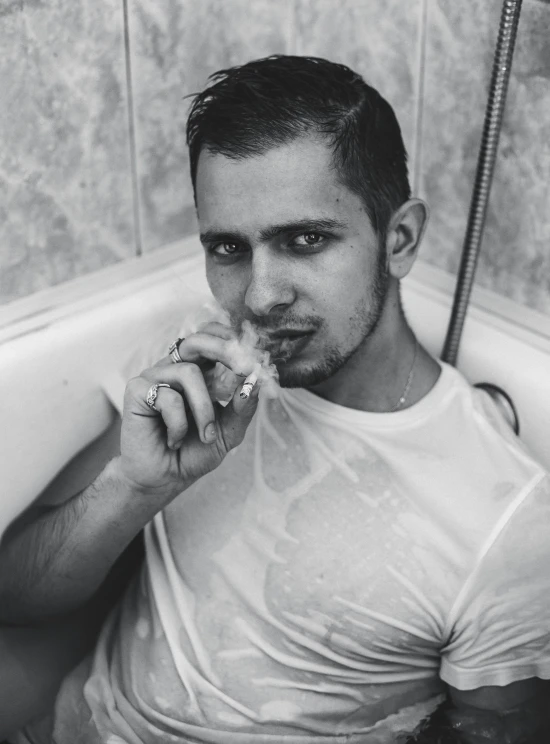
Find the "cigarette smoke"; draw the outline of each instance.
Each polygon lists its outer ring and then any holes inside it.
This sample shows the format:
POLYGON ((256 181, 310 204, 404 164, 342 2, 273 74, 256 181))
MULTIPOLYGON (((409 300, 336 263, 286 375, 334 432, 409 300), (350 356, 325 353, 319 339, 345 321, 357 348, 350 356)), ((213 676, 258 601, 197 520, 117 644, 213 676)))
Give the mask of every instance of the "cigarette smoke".
MULTIPOLYGON (((231 360, 231 369, 218 362, 212 369, 207 371, 204 376, 211 399, 222 403, 228 401, 243 378, 253 372, 257 375, 258 380, 256 384, 260 386, 263 394, 271 398, 277 397, 279 393, 278 373, 275 365, 271 363, 269 352, 261 348, 265 340, 249 321, 244 320, 241 325, 238 338, 228 341, 228 349, 231 360)), ((199 308, 186 324, 187 335, 199 331, 210 322, 215 321, 231 327, 230 315, 212 299, 199 308)))

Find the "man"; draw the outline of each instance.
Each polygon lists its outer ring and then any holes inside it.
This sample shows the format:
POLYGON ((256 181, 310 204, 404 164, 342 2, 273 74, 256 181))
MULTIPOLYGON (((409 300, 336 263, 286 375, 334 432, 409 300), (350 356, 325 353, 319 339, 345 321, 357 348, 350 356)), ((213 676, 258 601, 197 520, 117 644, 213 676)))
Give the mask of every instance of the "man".
MULTIPOLYGON (((89 489, 19 532, 2 546, 1 619, 17 624, 72 610, 89 600, 129 541, 145 524, 146 564, 104 627, 95 652, 65 680, 50 724, 56 744, 185 742, 306 744, 403 741, 450 691, 452 735, 465 742, 517 742, 541 740, 550 674, 549 477, 514 437, 483 393, 472 390, 457 371, 434 360, 417 342, 400 305, 399 283, 412 267, 428 217, 424 202, 410 198, 404 146, 392 108, 352 70, 318 59, 276 56, 216 74, 209 88, 195 98, 188 124, 191 169, 209 286, 231 318, 231 327, 215 322, 177 343, 173 352, 129 382, 126 392, 120 452, 89 489), (226 408, 211 402, 203 374, 217 361, 244 377, 255 364, 236 359, 233 342, 244 320, 256 327, 275 361, 283 390, 275 401, 264 397, 257 386, 246 400, 239 385, 226 408)), ((31 729, 20 741, 40 741, 31 729)))

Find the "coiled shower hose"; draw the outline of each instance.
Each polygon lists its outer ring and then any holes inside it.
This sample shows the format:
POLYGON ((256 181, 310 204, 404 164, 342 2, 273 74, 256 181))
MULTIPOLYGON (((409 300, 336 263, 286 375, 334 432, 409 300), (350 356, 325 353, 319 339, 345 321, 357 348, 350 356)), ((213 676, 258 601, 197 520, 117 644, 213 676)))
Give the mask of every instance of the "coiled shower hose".
POLYGON ((521 10, 522 0, 504 0, 501 16, 480 148, 467 226, 451 315, 441 358, 452 365, 456 364, 459 346, 468 306, 484 230, 488 203, 490 193, 510 75, 518 24, 521 10))

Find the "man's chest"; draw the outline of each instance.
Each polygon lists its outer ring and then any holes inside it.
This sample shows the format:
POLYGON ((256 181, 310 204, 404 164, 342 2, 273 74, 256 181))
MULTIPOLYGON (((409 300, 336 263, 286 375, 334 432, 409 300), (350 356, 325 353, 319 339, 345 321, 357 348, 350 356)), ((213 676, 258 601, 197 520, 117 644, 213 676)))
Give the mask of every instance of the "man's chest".
MULTIPOLYGON (((321 661, 335 673, 372 680, 378 675, 388 676, 388 681, 407 675, 411 669, 437 670, 446 590, 434 596, 434 587, 448 585, 449 579, 426 539, 428 531, 419 514, 407 507, 386 466, 371 462, 351 483, 348 473, 326 461, 289 482, 288 472, 278 476, 256 471, 241 491, 228 479, 217 479, 217 485, 195 490, 178 516, 166 521, 174 557, 193 599, 195 619, 202 629, 211 654, 230 659, 232 654, 290 654, 311 670, 321 661)), ((353 463, 354 472, 360 471, 359 463, 353 463)))

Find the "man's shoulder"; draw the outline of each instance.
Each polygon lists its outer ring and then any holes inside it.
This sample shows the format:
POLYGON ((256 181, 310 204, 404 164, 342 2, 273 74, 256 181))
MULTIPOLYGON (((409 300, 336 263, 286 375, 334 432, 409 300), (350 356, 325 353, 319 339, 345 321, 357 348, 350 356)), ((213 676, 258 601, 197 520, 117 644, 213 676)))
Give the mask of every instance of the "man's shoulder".
POLYGON ((506 410, 504 397, 492 394, 491 385, 480 385, 471 383, 460 371, 448 365, 443 365, 448 377, 448 386, 460 400, 459 408, 462 415, 462 425, 465 429, 469 423, 475 427, 483 440, 491 439, 495 447, 501 446, 511 459, 517 457, 524 461, 530 461, 536 471, 548 470, 515 432, 512 409, 506 410))

